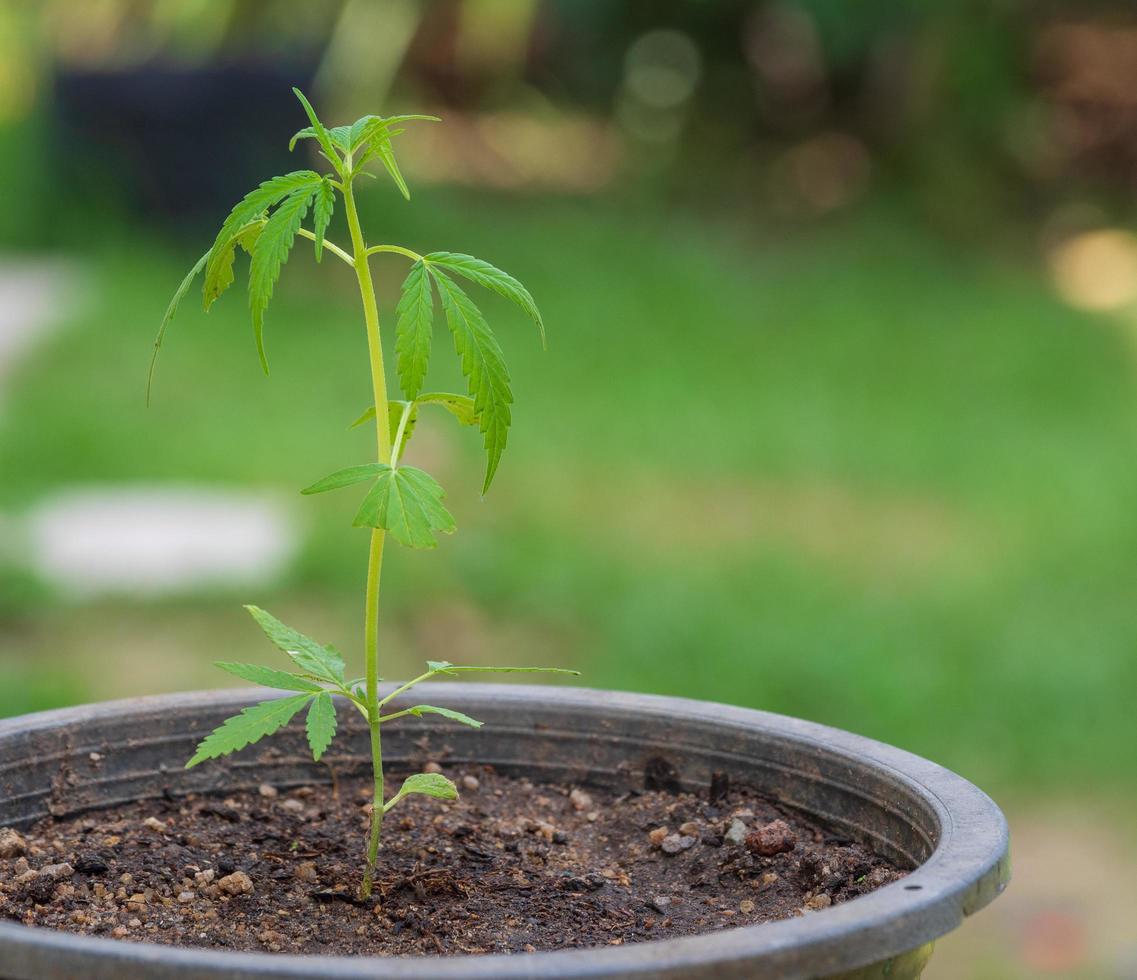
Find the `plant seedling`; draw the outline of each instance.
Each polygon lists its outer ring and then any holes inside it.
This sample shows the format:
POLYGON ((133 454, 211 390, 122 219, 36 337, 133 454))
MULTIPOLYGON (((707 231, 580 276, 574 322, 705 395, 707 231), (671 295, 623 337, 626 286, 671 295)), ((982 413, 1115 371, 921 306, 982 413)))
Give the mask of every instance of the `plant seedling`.
POLYGON ((554 668, 464 666, 430 660, 426 671, 381 698, 378 691, 378 619, 381 565, 387 535, 409 548, 435 548, 437 532, 452 533, 456 523, 443 505, 444 491, 430 474, 401 462, 421 407, 437 407, 482 433, 487 460, 482 493, 490 487, 506 444, 514 395, 502 351, 485 318, 458 280, 488 289, 518 306, 535 324, 544 343, 544 323, 531 295, 519 281, 487 262, 462 253, 440 251, 422 255, 398 245, 366 245, 354 197, 355 182, 375 160, 383 166, 407 200, 410 195, 394 154, 393 141, 409 123, 440 121, 431 115, 366 116, 349 125, 326 128, 300 90, 293 89, 311 123, 292 137, 290 150, 301 140, 314 139, 331 173, 299 170, 264 181, 234 206, 211 246, 181 282, 166 311, 156 338, 147 391, 148 402, 158 351, 179 304, 198 275, 204 273, 203 304, 206 311, 233 282, 237 248, 250 254, 248 296, 256 345, 265 373, 264 318, 275 284, 298 236, 312 240, 317 263, 326 250, 355 270, 362 301, 374 400, 353 425, 375 422, 376 460, 342 468, 301 491, 311 495, 363 483, 370 484, 352 524, 371 529, 365 598, 364 678, 346 680, 344 659, 334 647, 313 640, 255 606, 246 607, 269 640, 289 657, 295 669, 290 672, 253 664, 220 662, 216 666, 244 680, 294 694, 248 706, 202 740, 186 768, 239 750, 279 730, 306 707, 306 737, 316 762, 327 750, 337 731, 336 694, 361 712, 369 728, 374 794, 361 898, 370 898, 384 815, 413 793, 450 801, 458 798, 455 784, 439 773, 410 775, 395 795, 385 799, 381 734, 384 725, 405 716, 432 714, 475 728, 483 723, 455 710, 426 704, 391 710, 394 699, 431 678, 474 672, 578 672, 554 668), (389 252, 412 261, 398 301, 395 334, 396 374, 405 399, 389 400, 376 298, 368 262, 371 256, 389 252), (453 340, 468 393, 422 392, 431 354, 436 293, 453 340), (351 240, 350 251, 325 240, 338 195, 342 200, 351 240), (312 230, 302 226, 311 211, 312 230))

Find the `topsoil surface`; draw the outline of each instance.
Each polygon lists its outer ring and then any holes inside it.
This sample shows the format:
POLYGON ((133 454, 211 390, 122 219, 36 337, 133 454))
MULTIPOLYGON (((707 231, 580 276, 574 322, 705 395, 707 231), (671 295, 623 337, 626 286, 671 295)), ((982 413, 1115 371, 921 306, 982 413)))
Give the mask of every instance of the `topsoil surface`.
POLYGON ((35 926, 127 940, 230 950, 347 955, 510 953, 619 944, 698 934, 823 911, 905 875, 861 846, 722 779, 701 795, 669 791, 664 778, 654 789, 618 795, 602 789, 530 782, 479 769, 446 772, 459 785, 461 800, 448 804, 411 796, 387 817, 372 902, 356 900, 368 820, 367 787, 360 782, 261 790, 227 796, 145 800, 62 820, 48 818, 22 833, 0 829, 0 917, 35 926))

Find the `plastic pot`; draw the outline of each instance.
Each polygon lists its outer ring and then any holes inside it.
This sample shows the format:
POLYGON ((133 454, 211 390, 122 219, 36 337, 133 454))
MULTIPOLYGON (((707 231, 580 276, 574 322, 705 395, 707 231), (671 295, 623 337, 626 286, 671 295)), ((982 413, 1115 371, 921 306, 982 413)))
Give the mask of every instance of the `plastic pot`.
MULTIPOLYGON (((1009 878, 1007 826, 993 801, 966 780, 922 758, 854 734, 783 716, 706 702, 581 689, 497 685, 431 684, 431 701, 464 711, 487 722, 480 732, 435 717, 408 718, 391 727, 383 742, 391 771, 406 771, 447 746, 446 763, 491 764, 503 773, 623 789, 643 786, 646 773, 672 773, 681 788, 705 792, 715 771, 751 785, 914 870, 907 877, 865 896, 806 916, 693 937, 611 947, 519 955, 384 958, 312 957, 188 949, 77 936, 0 921, 0 975, 7 980, 217 978, 436 978, 440 980, 509 980, 513 978, 829 978, 918 978, 934 941, 1000 894, 1009 878)), ((183 764, 202 735, 257 697, 248 689, 109 702, 0 721, 0 825, 20 827, 49 814, 64 815, 163 794, 229 792, 266 782, 282 787, 329 780, 328 769, 310 762, 300 725, 222 762, 184 771, 183 764)), ((366 771, 366 731, 361 720, 341 708, 342 733, 330 761, 341 774, 366 771)))

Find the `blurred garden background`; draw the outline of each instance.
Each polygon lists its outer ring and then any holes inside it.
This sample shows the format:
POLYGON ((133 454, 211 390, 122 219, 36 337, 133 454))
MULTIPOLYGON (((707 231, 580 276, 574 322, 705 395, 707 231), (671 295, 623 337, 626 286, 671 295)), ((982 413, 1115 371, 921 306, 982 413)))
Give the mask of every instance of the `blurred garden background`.
MULTIPOLYGON (((930 0, 855 5, 831 0, 83 0, 0 3, 0 716, 118 696, 228 685, 211 661, 274 658, 239 603, 251 602, 358 657, 365 542, 350 526, 352 494, 301 500, 296 489, 367 454, 369 435, 347 427, 369 401, 362 323, 352 273, 298 243, 266 320, 272 378, 261 375, 240 289, 204 316, 191 293, 172 325, 148 410, 143 403, 152 338, 170 295, 238 197, 268 175, 308 166, 310 146, 286 147, 305 119, 289 88, 303 86, 327 123, 371 113, 435 112, 444 125, 411 129, 397 141, 412 203, 381 178, 360 197, 371 239, 477 254, 525 280, 546 314, 549 352, 510 306, 486 301, 516 379, 515 428, 493 491, 481 500, 478 438, 425 417, 409 453, 446 485, 460 531, 434 552, 394 551, 384 576, 385 673, 404 676, 425 659, 571 664, 591 686, 688 695, 800 715, 892 742, 957 769, 996 796, 1011 816, 1017 877, 1006 898, 941 945, 931 978, 1137 977, 1137 317, 1137 12, 1130 3, 930 0)), ((373 261, 388 337, 405 262, 379 255, 373 261)), ((337 213, 329 238, 347 238, 337 213)))

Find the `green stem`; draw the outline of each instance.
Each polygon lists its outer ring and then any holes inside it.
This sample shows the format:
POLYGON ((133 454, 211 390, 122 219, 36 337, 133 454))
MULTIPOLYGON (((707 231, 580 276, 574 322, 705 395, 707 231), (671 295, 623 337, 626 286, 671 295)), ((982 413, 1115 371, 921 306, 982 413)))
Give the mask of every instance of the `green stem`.
MULTIPOLYGON (((385 532, 375 528, 371 534, 365 603, 366 706, 367 710, 373 771, 373 799, 367 859, 361 890, 362 898, 369 898, 372 892, 374 871, 380 844, 384 804, 384 794, 378 689, 378 619, 381 569, 385 532)), ((377 460, 385 463, 391 456, 389 411, 376 298, 367 260, 367 249, 362 235, 351 182, 345 179, 343 190, 345 210, 353 247, 354 263, 364 309, 376 418, 377 460)))
POLYGON ((417 253, 404 247, 395 245, 378 245, 369 247, 366 251, 367 255, 379 253, 390 253, 402 255, 414 261, 419 261, 424 258, 417 253))

